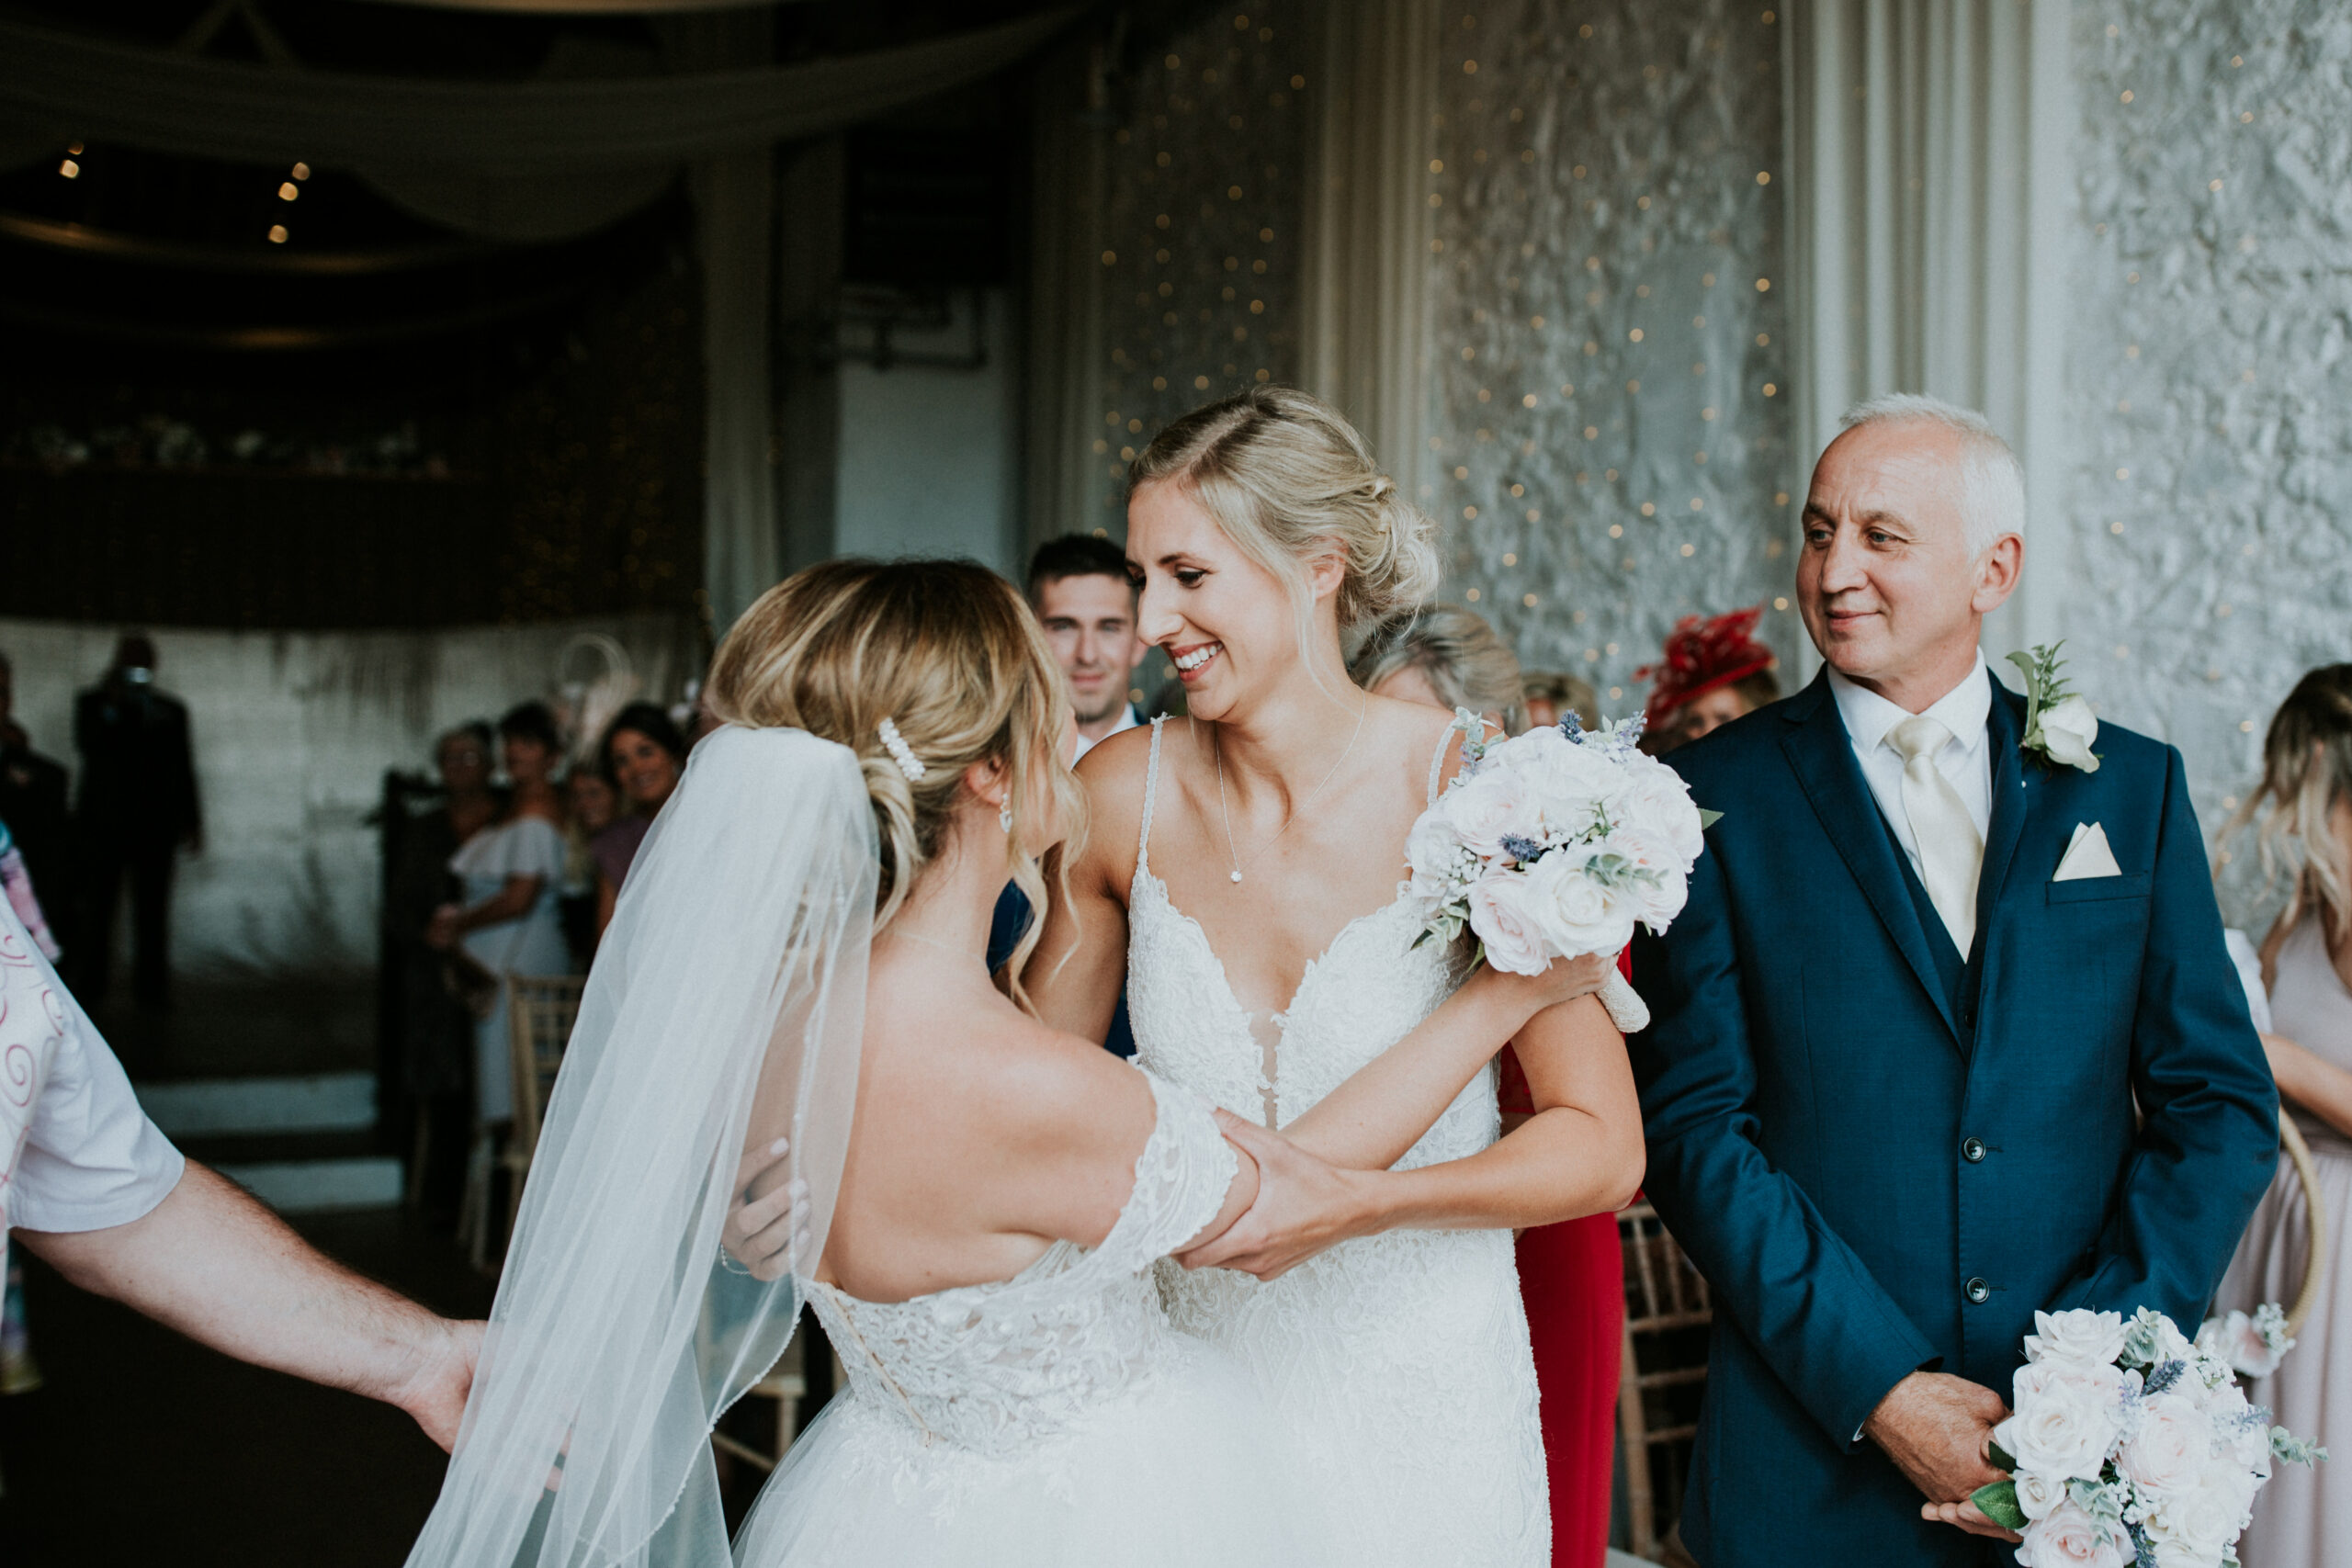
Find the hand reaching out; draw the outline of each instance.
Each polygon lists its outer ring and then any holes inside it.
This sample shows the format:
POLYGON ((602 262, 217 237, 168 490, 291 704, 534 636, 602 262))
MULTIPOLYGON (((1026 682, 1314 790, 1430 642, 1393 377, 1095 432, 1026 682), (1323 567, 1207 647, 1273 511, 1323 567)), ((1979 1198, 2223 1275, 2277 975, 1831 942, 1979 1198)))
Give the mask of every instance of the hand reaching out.
POLYGON ((1259 1191, 1252 1207, 1217 1237, 1177 1257, 1184 1268, 1228 1267, 1270 1280, 1338 1242, 1363 1233, 1371 1211, 1363 1200, 1364 1173, 1341 1169, 1315 1157, 1278 1133, 1255 1125, 1221 1109, 1216 1113, 1225 1136, 1258 1162, 1259 1191))
POLYGON ((409 1413, 431 1438, 446 1451, 451 1450, 459 1431, 487 1325, 481 1321, 438 1321, 438 1343, 426 1349, 410 1380, 386 1393, 387 1400, 409 1413))

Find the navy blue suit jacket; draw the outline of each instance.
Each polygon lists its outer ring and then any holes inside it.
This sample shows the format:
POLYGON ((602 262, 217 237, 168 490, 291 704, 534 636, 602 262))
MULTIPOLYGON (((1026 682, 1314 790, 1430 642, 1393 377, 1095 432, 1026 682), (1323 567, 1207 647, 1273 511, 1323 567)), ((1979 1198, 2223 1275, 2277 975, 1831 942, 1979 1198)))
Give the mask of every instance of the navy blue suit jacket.
POLYGON ((2097 773, 2047 763, 2019 749, 2025 705, 1996 681, 1989 728, 1994 784, 1973 956, 1962 964, 1869 792, 1826 677, 1671 756, 1700 805, 1724 812, 1691 877, 1689 906, 1664 939, 1636 938, 1634 973, 1655 1022, 1630 1043, 1648 1134, 1648 1197, 1713 1288, 1717 1321, 1681 1529, 1702 1564, 1991 1563, 2010 1551, 1917 1518, 1917 1492, 1858 1429, 1889 1389, 1916 1369, 1963 1375, 2007 1396, 2035 1309, 2156 1307, 2193 1332, 2277 1160, 2276 1092, 2223 938, 2180 757, 2172 747, 2102 724, 2097 773), (2101 825, 2122 874, 2053 882, 2077 823, 2101 825))

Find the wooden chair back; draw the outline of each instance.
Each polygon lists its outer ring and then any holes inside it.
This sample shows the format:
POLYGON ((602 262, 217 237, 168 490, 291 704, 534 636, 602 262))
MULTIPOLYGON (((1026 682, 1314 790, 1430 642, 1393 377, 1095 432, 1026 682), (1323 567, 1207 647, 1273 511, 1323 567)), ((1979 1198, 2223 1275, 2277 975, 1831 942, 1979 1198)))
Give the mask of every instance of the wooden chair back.
POLYGON ((507 980, 513 1092, 513 1122, 507 1148, 508 1156, 526 1165, 536 1147, 547 1104, 579 1010, 585 982, 582 976, 514 976, 507 980))
POLYGON ((1623 1337, 1619 1425, 1626 1472, 1632 1549, 1635 1555, 1655 1561, 1671 1561, 1671 1518, 1696 1431, 1695 1405, 1706 1374, 1704 1334, 1713 1318, 1709 1287, 1647 1203, 1640 1201, 1618 1215, 1624 1260, 1625 1319, 1623 1337))

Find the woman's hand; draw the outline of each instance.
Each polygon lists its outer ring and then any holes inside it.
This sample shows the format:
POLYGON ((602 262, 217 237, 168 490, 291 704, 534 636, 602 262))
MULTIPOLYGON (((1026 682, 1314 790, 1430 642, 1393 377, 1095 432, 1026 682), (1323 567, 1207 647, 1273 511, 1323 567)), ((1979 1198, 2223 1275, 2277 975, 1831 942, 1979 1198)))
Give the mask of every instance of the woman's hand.
POLYGON ((1216 1112, 1224 1135, 1258 1163, 1259 1193, 1250 1209, 1218 1236, 1176 1258, 1186 1269, 1218 1267, 1238 1269, 1268 1281, 1337 1243, 1368 1232, 1374 1212, 1365 1191, 1369 1174, 1335 1168, 1300 1149, 1278 1133, 1254 1125, 1221 1109, 1216 1112))
POLYGON ((1484 965, 1464 986, 1490 988, 1498 997, 1507 998, 1522 1022, 1552 1006, 1599 991, 1616 966, 1613 956, 1589 954, 1573 958, 1555 958, 1543 972, 1533 976, 1521 976, 1484 965))
POLYGON ((447 950, 456 945, 463 933, 463 907, 454 903, 446 903, 435 908, 425 929, 424 940, 427 946, 438 950, 447 950))

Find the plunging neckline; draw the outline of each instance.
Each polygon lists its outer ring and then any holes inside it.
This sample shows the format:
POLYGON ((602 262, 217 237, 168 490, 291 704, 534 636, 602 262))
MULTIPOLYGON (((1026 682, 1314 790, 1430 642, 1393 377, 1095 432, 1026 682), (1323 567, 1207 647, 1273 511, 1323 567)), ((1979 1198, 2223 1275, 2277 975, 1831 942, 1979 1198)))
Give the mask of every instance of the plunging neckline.
MULTIPOLYGON (((1316 976, 1356 930, 1395 911, 1409 893, 1409 883, 1400 883, 1398 893, 1388 903, 1349 919, 1319 953, 1309 959, 1285 1006, 1268 1015, 1280 1032, 1286 1035, 1290 1016, 1296 1011, 1316 976)), ((1144 863, 1138 865, 1137 877, 1152 885, 1161 903, 1182 926, 1193 931, 1216 970, 1228 1004, 1246 1022, 1257 1015, 1241 1003, 1221 957, 1200 921, 1173 902, 1165 881, 1144 863)))

